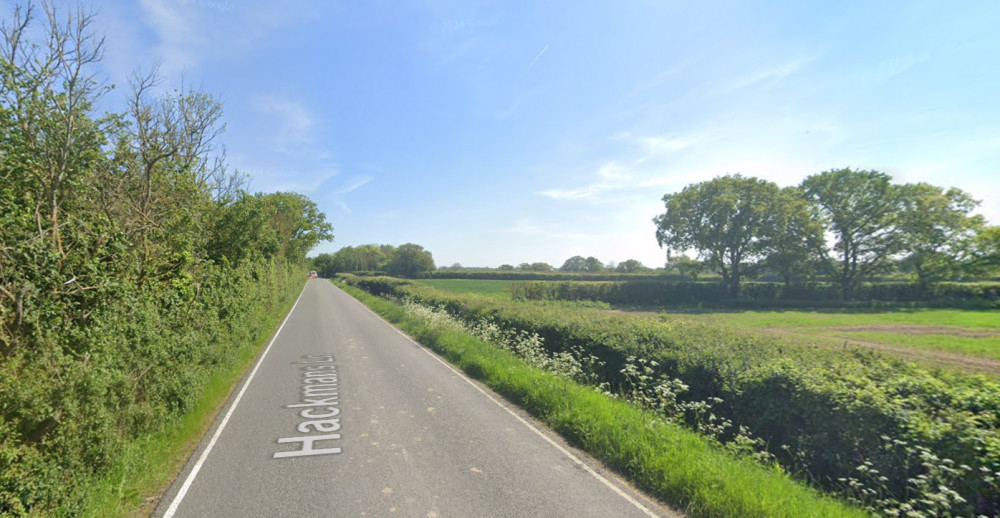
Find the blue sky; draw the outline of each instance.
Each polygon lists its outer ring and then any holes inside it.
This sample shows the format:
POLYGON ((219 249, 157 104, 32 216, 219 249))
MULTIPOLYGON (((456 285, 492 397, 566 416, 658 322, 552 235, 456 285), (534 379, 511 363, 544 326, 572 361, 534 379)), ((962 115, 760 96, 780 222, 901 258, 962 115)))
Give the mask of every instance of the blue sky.
MULTIPOLYGON (((91 1, 108 42, 103 67, 110 81, 122 86, 131 69, 159 63, 167 86, 178 86, 180 75, 224 101, 229 163, 251 175, 253 191, 295 190, 318 203, 335 228, 336 239, 313 252, 331 252, 348 245, 415 242, 432 251, 437 263, 489 266, 544 261, 558 266, 571 255, 595 256, 607 262, 635 258, 652 267, 664 263, 650 220, 662 210, 662 195, 725 173, 743 173, 791 186, 812 173, 845 166, 886 171, 899 182, 925 182, 967 190, 983 202, 980 212, 1000 224, 1000 39, 998 2, 894 1, 869 2, 687 1, 584 2, 152 0, 122 1, 91 1)), ((125 87, 109 94, 124 99, 125 87)))

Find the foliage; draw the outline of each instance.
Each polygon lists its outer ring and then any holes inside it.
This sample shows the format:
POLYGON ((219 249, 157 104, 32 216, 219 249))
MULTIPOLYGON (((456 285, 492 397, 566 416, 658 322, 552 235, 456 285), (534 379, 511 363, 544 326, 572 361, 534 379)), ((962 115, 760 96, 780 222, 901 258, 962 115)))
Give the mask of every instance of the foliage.
POLYGON ((898 227, 906 253, 904 264, 915 272, 919 283, 925 287, 934 282, 958 276, 965 258, 977 233, 985 225, 982 216, 972 216, 971 212, 979 204, 968 193, 954 188, 946 190, 924 183, 904 185, 900 187, 900 210, 898 214, 898 227))
MULTIPOLYGON (((590 384, 588 356, 581 361, 565 353, 550 353, 539 334, 509 332, 488 319, 460 320, 441 308, 407 302, 404 310, 398 305, 346 286, 350 293, 467 372, 541 420, 564 437, 664 501, 684 509, 688 517, 759 517, 862 516, 859 511, 802 486, 773 466, 762 467, 745 456, 724 451, 718 445, 657 416, 577 381, 590 384)), ((388 285, 396 282, 383 279, 388 285)))
POLYGON ((742 279, 755 264, 766 256, 769 242, 779 231, 776 215, 779 211, 779 188, 771 182, 752 177, 737 175, 719 176, 712 180, 687 186, 680 192, 663 196, 666 213, 655 217, 657 242, 669 252, 694 249, 716 270, 721 274, 732 296, 738 296, 742 279))
POLYGON ((633 259, 629 259, 617 265, 614 271, 621 273, 630 273, 651 272, 652 270, 644 266, 640 261, 633 259))
POLYGON ((691 258, 686 255, 680 255, 678 256, 671 256, 667 263, 667 269, 675 270, 681 275, 689 278, 693 280, 697 280, 698 276, 707 268, 703 262, 691 258))
POLYGON ((76 515, 87 488, 134 440, 171 424, 189 408, 213 373, 229 368, 286 296, 301 285, 300 263, 306 250, 330 235, 330 227, 312 203, 296 193, 241 195, 239 174, 228 170, 216 138, 222 130, 220 104, 203 92, 183 88, 154 98, 155 73, 133 77, 126 112, 97 117, 95 110, 104 91, 91 73, 103 43, 91 34, 93 17, 81 11, 64 16, 46 3, 43 27, 35 28, 35 9, 15 7, 11 17, 4 17, 0 45, 0 345, 0 514, 76 515))
POLYGON ((799 188, 789 187, 781 190, 776 199, 772 209, 777 231, 765 237, 766 241, 765 246, 768 252, 763 265, 779 274, 788 288, 796 281, 800 282, 812 276, 817 270, 814 265, 817 259, 825 254, 825 245, 822 224, 812 216, 808 202, 799 188))
POLYGON ((596 273, 604 270, 604 266, 602 262, 595 257, 589 257, 585 258, 581 256, 573 256, 565 261, 559 270, 566 272, 585 272, 596 273))
POLYGON ((854 287, 862 280, 888 268, 892 256, 902 250, 901 235, 895 231, 897 205, 901 190, 894 187, 888 175, 877 171, 845 169, 831 170, 807 177, 802 184, 803 192, 813 205, 816 217, 823 222, 827 230, 837 236, 833 249, 839 260, 828 259, 827 270, 840 280, 843 300, 852 300, 854 287))
POLYGON ((389 259, 385 267, 386 271, 393 275, 411 278, 416 278, 427 272, 435 270, 435 265, 431 253, 428 251, 424 250, 422 246, 411 243, 407 243, 398 247, 389 259))
MULTIPOLYGON (((549 272, 555 270, 550 264, 542 262, 535 262, 533 263, 521 263, 516 269, 521 271, 534 272, 549 272)), ((502 267, 497 270, 510 270, 514 268, 507 269, 502 267)))
POLYGON ((734 299, 726 286, 716 282, 683 282, 648 279, 614 281, 528 281, 512 283, 507 289, 516 300, 590 300, 628 306, 688 306, 731 307, 778 306, 793 307, 806 305, 830 307, 850 306, 850 302, 877 303, 921 303, 928 306, 943 307, 978 307, 995 308, 1000 306, 1000 283, 939 283, 929 288, 916 283, 864 283, 854 290, 854 301, 843 302, 839 285, 828 283, 811 283, 789 286, 776 283, 758 282, 742 282, 738 298, 734 299))
POLYGON ((602 365, 596 372, 613 391, 629 385, 624 370, 631 356, 656 362, 647 376, 680 380, 688 390, 674 393, 678 402, 720 400, 710 408, 717 422, 728 421, 731 434, 745 429, 784 469, 828 490, 857 498, 865 504, 889 513, 909 508, 923 516, 940 511, 941 504, 953 515, 994 515, 1000 512, 1000 432, 1000 385, 982 378, 932 371, 869 351, 823 349, 783 343, 699 323, 639 315, 513 302, 466 295, 444 294, 397 278, 344 278, 374 294, 394 294, 443 308, 466 323, 486 319, 511 332, 537 334, 550 352, 569 351, 578 346, 602 365))

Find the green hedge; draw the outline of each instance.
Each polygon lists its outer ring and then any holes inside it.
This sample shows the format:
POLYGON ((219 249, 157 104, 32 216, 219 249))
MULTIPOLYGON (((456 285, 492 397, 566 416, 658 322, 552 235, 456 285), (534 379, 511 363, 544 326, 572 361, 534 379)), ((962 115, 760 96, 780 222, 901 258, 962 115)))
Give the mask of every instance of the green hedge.
POLYGON ((132 440, 175 422, 194 402, 211 374, 233 364, 240 350, 256 345, 266 318, 300 290, 305 271, 266 261, 227 267, 206 264, 191 279, 138 286, 125 283, 73 296, 28 298, 31 309, 27 324, 38 330, 0 358, 0 516, 47 515, 58 507, 61 513, 78 514, 89 484, 103 473, 132 440))
POLYGON ((663 275, 634 273, 630 274, 609 272, 603 273, 574 273, 557 271, 543 272, 500 270, 451 270, 445 269, 427 272, 419 277, 430 279, 465 279, 543 281, 610 281, 633 280, 670 280, 681 281, 685 277, 674 275, 663 275))
POLYGON ((718 396, 723 401, 713 411, 766 441, 769 450, 788 469, 829 490, 846 491, 845 478, 866 479, 857 468, 867 461, 877 473, 867 481, 885 496, 906 500, 919 490, 909 480, 938 477, 967 501, 952 505, 954 515, 998 515, 1000 505, 1000 385, 980 377, 934 372, 866 350, 836 350, 787 345, 702 324, 636 315, 574 309, 445 293, 399 279, 343 277, 347 282, 373 293, 410 297, 427 304, 444 307, 452 314, 470 321, 489 319, 509 329, 538 333, 552 351, 580 346, 604 362, 603 377, 615 386, 621 382, 620 370, 630 354, 658 361, 657 373, 680 379, 691 388, 685 396, 695 402, 718 396), (943 458, 971 469, 953 476, 943 458), (922 457, 924 451, 938 458, 922 457))
MULTIPOLYGON (((720 306, 742 306, 747 307, 788 305, 837 306, 842 305, 840 287, 831 283, 814 283, 788 287, 779 283, 749 282, 742 284, 740 296, 733 300, 722 283, 674 282, 642 279, 638 280, 591 282, 569 281, 539 281, 515 283, 508 288, 516 300, 590 300, 622 305, 685 305, 704 304, 720 306)), ((968 306, 997 307, 1000 303, 1000 283, 940 283, 926 289, 915 283, 865 283, 856 288, 854 303, 920 303, 939 306, 968 306)))

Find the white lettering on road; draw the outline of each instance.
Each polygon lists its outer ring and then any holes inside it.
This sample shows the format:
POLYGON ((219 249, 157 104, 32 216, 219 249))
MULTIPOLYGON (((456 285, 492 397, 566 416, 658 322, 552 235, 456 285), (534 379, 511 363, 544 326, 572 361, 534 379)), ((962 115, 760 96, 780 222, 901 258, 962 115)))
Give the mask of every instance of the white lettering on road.
POLYGON ((277 444, 299 443, 299 450, 280 451, 273 454, 273 458, 297 457, 341 453, 341 447, 316 447, 318 441, 332 441, 341 439, 340 433, 329 433, 339 431, 341 427, 339 401, 339 377, 333 354, 311 354, 303 357, 303 361, 292 362, 303 366, 302 382, 300 402, 284 406, 293 409, 304 408, 299 413, 299 417, 306 420, 299 423, 296 428, 299 433, 308 434, 315 432, 325 434, 278 438, 277 444))

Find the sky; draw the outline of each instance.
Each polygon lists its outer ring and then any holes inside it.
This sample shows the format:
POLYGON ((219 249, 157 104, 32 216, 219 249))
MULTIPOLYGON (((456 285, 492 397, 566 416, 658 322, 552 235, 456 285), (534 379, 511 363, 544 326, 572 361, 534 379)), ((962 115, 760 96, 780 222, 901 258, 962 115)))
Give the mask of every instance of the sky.
MULTIPOLYGON (((438 265, 488 266, 544 261, 558 267, 571 255, 595 256, 605 262, 637 259, 649 266, 662 266, 666 256, 656 243, 653 217, 663 212, 662 196, 720 175, 738 173, 792 186, 811 174, 842 167, 883 170, 900 183, 921 182, 963 189, 983 202, 978 211, 994 224, 1000 223, 1000 30, 1000 2, 916 0, 821 2, 738 0, 511 1, 285 0, 94 0, 81 4, 97 12, 96 29, 106 37, 101 71, 115 88, 108 94, 111 110, 123 109, 129 72, 158 65, 166 88, 193 84, 223 101, 227 128, 223 137, 230 165, 250 176, 250 191, 296 191, 315 201, 334 227, 335 241, 318 245, 312 255, 367 243, 417 243, 431 251, 438 265)), ((57 6, 76 8, 77 2, 57 1, 57 6)))

